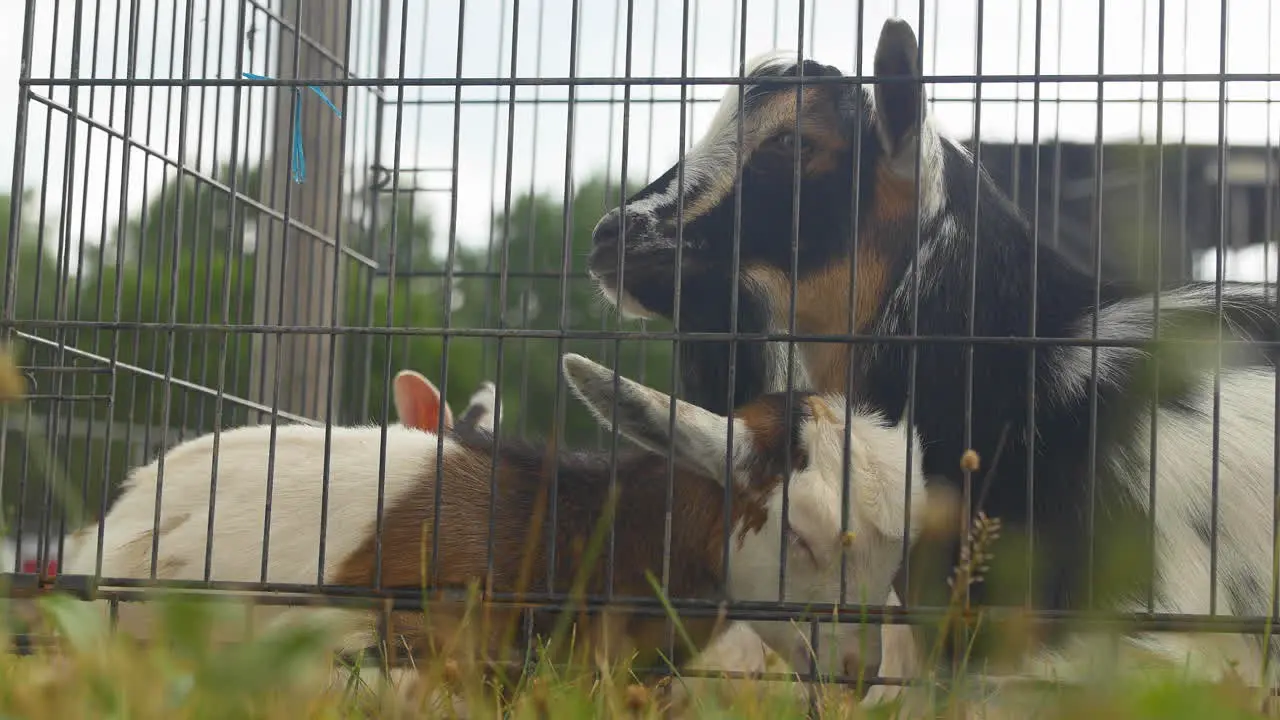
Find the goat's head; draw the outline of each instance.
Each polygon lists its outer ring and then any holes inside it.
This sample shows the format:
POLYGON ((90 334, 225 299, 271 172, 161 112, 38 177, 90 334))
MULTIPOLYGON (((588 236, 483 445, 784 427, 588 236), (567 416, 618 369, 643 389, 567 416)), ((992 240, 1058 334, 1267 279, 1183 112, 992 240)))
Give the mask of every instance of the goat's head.
MULTIPOLYGON (((745 87, 728 90, 709 130, 679 163, 602 218, 595 229, 589 267, 603 295, 630 316, 674 318, 676 284, 681 286, 680 314, 683 323, 699 325, 698 316, 730 317, 732 282, 738 282, 740 330, 785 332, 794 283, 797 330, 838 333, 865 329, 888 293, 903 250, 912 246, 917 209, 925 234, 943 206, 943 156, 961 150, 941 140, 925 113, 916 35, 903 20, 888 20, 883 27, 876 53, 874 90, 840 81, 841 71, 808 59, 798 64, 793 56, 765 55, 749 63, 745 87), (818 79, 815 84, 769 82, 788 75, 818 79), (856 313, 850 318, 849 284, 856 286, 856 313), (793 268, 793 221, 800 225, 793 268)), ((787 384, 774 381, 766 389, 783 389, 787 384)), ((816 389, 835 389, 819 382, 816 389)))
MULTIPOLYGON (((404 426, 436 434, 441 429, 440 420, 443 416, 443 429, 448 430, 455 428, 454 416, 450 407, 444 403, 439 389, 426 377, 412 370, 402 370, 396 375, 393 385, 394 401, 399 422, 404 426)), ((476 427, 492 432, 496 419, 496 389, 492 382, 484 380, 472 395, 457 424, 458 429, 476 427)))
MULTIPOLYGON (((752 499, 757 511, 743 516, 735 527, 726 585, 737 600, 776 600, 784 554, 786 600, 794 602, 840 603, 842 558, 846 574, 845 602, 884 604, 907 538, 903 534, 905 510, 912 512, 911 528, 919 528, 924 499, 920 449, 909 429, 889 426, 874 414, 854 412, 846 426, 843 397, 798 392, 767 394, 747 404, 728 418, 638 384, 578 355, 566 354, 562 363, 570 387, 600 421, 646 449, 669 457, 694 475, 732 483, 752 499), (907 471, 908 444, 912 446, 913 470, 907 471), (847 508, 848 532, 843 532, 842 515, 847 508), (675 426, 670 421, 671 402, 675 403, 675 426), (784 482, 787 511, 784 521, 784 482), (849 456, 845 466, 846 439, 849 456)), ((861 633, 856 626, 833 623, 837 653, 819 650, 820 671, 839 674, 860 657, 861 633)), ((786 623, 759 623, 760 634, 776 651, 790 650, 792 661, 807 659, 807 633, 786 623)))

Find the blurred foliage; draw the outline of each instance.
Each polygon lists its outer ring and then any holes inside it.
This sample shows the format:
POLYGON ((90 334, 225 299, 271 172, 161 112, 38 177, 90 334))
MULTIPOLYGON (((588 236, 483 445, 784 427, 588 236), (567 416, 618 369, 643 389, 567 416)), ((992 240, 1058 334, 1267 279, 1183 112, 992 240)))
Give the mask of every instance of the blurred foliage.
MULTIPOLYGON (((507 717, 515 719, 657 718, 676 717, 757 720, 966 718, 1180 720, 1259 719, 1277 716, 1261 709, 1265 692, 1250 688, 1237 677, 1214 683, 1190 681, 1179 667, 1157 663, 1133 673, 1111 673, 1106 661, 1081 684, 1005 685, 993 692, 975 683, 959 683, 880 704, 861 704, 852 687, 820 682, 811 696, 789 684, 750 679, 704 684, 677 676, 656 683, 631 663, 605 664, 589 660, 552 664, 552 647, 540 644, 524 671, 504 684, 482 674, 481 666, 429 657, 416 666, 418 672, 384 685, 372 667, 331 668, 328 650, 337 637, 323 615, 300 615, 267 623, 242 642, 225 642, 247 619, 244 606, 222 598, 159 594, 147 604, 154 617, 145 644, 111 629, 104 608, 59 594, 23 603, 24 629, 59 638, 25 657, 0 648, 0 718, 210 718, 308 718, 507 717), (685 690, 686 700, 674 706, 667 687, 685 690)), ((0 612, 0 641, 8 645, 17 626, 4 626, 0 612)))
MULTIPOLYGON (((108 497, 128 469, 180 440, 212 430, 216 419, 225 427, 266 420, 236 403, 215 396, 164 382, 165 376, 249 400, 271 395, 251 386, 262 354, 253 334, 235 329, 255 324, 255 281, 258 245, 276 241, 251 203, 234 202, 223 188, 189 179, 163 185, 101 245, 76 245, 59 255, 55 223, 28 204, 22 215, 23 224, 8 248, 17 255, 12 288, 7 285, 9 255, 0 253, 0 284, 16 298, 11 313, 20 331, 39 337, 25 341, 19 363, 28 374, 36 400, 7 408, 9 432, 0 451, 0 492, 6 514, 24 507, 27 533, 50 497, 50 473, 65 473, 92 516, 102 501, 103 481, 109 481, 108 497), (158 324, 141 328, 23 326, 22 321, 61 320, 158 324), (117 368, 113 384, 108 358, 154 375, 117 368), (180 329, 183 324, 228 325, 229 329, 180 329)), ((412 194, 363 194, 343 203, 342 242, 360 255, 378 261, 378 269, 344 257, 340 324, 356 328, 415 328, 424 334, 386 336, 361 332, 344 336, 334 380, 335 422, 353 424, 396 419, 386 379, 409 367, 435 380, 457 412, 482 380, 499 382, 504 432, 592 445, 606 437, 585 410, 572 400, 559 377, 559 355, 572 350, 618 366, 621 372, 665 391, 671 386, 670 341, 562 339, 556 334, 618 328, 584 272, 591 231, 606 206, 606 182, 597 176, 581 183, 572 199, 571 232, 565 232, 565 204, 559 194, 526 194, 513 199, 507 216, 498 208, 492 218, 492 239, 456 246, 453 283, 446 283, 446 243, 412 194), (454 329, 497 328, 541 331, 542 338, 441 336, 445 324, 454 329)), ((236 184, 251 197, 262 179, 253 167, 236 184)), ((11 202, 0 196, 0 227, 7 227, 11 202)), ((275 267, 265 287, 278 294, 282 281, 275 267)), ((328 389, 321 387, 309 407, 324 407, 328 389)))

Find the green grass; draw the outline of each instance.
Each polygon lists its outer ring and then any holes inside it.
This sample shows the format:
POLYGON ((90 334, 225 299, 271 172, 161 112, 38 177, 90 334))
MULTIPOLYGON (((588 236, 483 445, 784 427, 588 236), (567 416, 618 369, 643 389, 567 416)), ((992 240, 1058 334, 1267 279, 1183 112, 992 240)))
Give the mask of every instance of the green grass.
MULTIPOLYGON (((412 692, 401 692, 381 682, 332 670, 331 635, 324 626, 307 620, 268 626, 242 642, 225 643, 214 640, 210 628, 244 610, 229 601, 176 597, 151 599, 155 622, 151 641, 145 644, 110 630, 108 618, 94 606, 66 596, 50 595, 23 606, 38 611, 23 630, 59 634, 58 647, 43 648, 30 656, 0 655, 0 718, 352 718, 410 716, 450 717, 452 713, 439 699, 445 693, 461 698, 473 717, 551 718, 626 717, 661 717, 661 690, 639 682, 626 667, 576 665, 568 669, 540 660, 503 694, 480 672, 466 672, 450 661, 417 667, 418 684, 412 692)), ((709 717, 788 717, 783 699, 765 697, 748 708, 716 708, 713 699, 702 700, 709 717)))
MULTIPOLYGON (((146 644, 110 630, 107 618, 96 606, 62 595, 50 595, 23 606, 37 610, 29 628, 41 633, 58 632, 59 644, 24 657, 10 652, 0 656, 0 718, 193 718, 316 718, 455 717, 444 697, 460 697, 471 717, 554 719, 611 717, 660 718, 668 706, 665 684, 684 682, 677 677, 658 683, 637 679, 625 664, 613 667, 589 662, 554 667, 544 653, 500 693, 491 677, 444 660, 417 667, 414 690, 396 689, 376 679, 332 670, 331 633, 311 620, 267 626, 247 640, 235 643, 216 642, 210 629, 244 611, 242 607, 223 600, 160 597, 149 602, 154 619, 152 640, 146 644)), ((1185 720, 1264 718, 1258 694, 1241 686, 1187 682, 1171 670, 1085 688, 1061 686, 1017 691, 1012 705, 998 706, 982 700, 974 686, 935 696, 930 714, 892 706, 864 709, 846 688, 824 687, 816 707, 820 718, 990 717, 1185 720)), ((714 687, 689 685, 693 704, 685 706, 685 717, 784 720, 805 717, 809 704, 793 695, 788 684, 737 680, 714 687)))
MULTIPOLYGON (((1231 720, 1280 716, 1262 713, 1263 695, 1239 683, 1188 682, 1175 668, 1156 669, 1139 676, 1106 675, 1087 687, 1054 686, 1005 692, 997 703, 971 684, 957 683, 950 692, 922 691, 928 707, 889 705, 864 709, 849 689, 830 685, 817 688, 811 702, 796 696, 794 684, 741 680, 697 684, 676 676, 659 683, 637 677, 627 663, 605 665, 574 646, 576 635, 566 626, 549 643, 567 644, 577 661, 564 666, 551 663, 551 648, 541 645, 530 667, 499 684, 477 667, 438 659, 414 668, 411 683, 395 687, 365 673, 334 671, 334 632, 313 616, 293 623, 268 625, 245 641, 230 644, 218 641, 214 629, 238 620, 245 607, 224 600, 162 595, 148 603, 152 620, 147 644, 112 630, 102 607, 57 594, 33 600, 8 600, 8 587, 0 590, 0 720, 30 718, 115 720, 248 719, 455 717, 455 697, 473 718, 572 720, 602 717, 667 718, 670 686, 679 685, 689 691, 681 717, 756 720, 788 720, 806 717, 812 708, 818 718, 882 719, 915 717, 1122 720, 1231 720), (15 632, 58 636, 57 644, 23 657, 11 651, 15 632)), ((26 390, 7 353, 0 349, 0 403, 20 398, 26 390)), ((985 541, 977 543, 965 567, 957 568, 957 589, 982 572, 991 558, 985 541)), ((482 609, 469 608, 472 616, 487 617, 482 609)), ((998 523, 991 523, 989 535, 998 535, 998 523)), ((688 640, 677 624, 679 642, 688 640)))

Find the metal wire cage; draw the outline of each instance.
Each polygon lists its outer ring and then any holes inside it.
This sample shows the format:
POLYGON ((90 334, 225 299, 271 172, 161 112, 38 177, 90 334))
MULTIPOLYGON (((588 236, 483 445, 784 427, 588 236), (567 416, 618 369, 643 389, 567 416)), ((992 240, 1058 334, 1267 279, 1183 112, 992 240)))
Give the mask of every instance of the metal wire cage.
MULTIPOLYGON (((663 319, 628 324, 600 299, 583 263, 599 217, 662 172, 698 140, 747 57, 772 47, 793 47, 852 76, 869 73, 875 31, 886 16, 905 16, 921 38, 931 110, 945 133, 965 140, 995 182, 1037 225, 1038 238, 1108 280, 1124 277, 1153 286, 1214 279, 1224 257, 1225 276, 1273 283, 1280 202, 1280 114, 1274 111, 1280 56, 1272 50, 1280 19, 1268 3, 1100 2, 1068 14, 1063 3, 620 0, 491 0, 487 2, 224 0, 171 4, 116 0, 28 1, 19 13, 22 42, 0 329, 19 344, 31 391, 23 404, 1 409, 0 492, 9 535, 22 540, 0 567, 34 554, 35 564, 12 576, 13 589, 45 584, 69 532, 100 519, 118 496, 127 471, 194 437, 252 423, 393 424, 392 376, 408 368, 435 380, 455 410, 480 382, 493 379, 501 404, 501 435, 551 437, 569 446, 617 449, 617 440, 572 401, 559 374, 559 356, 577 351, 662 392, 677 387, 679 330, 663 319)), ((227 592, 289 591, 271 602, 349 601, 391 596, 411 608, 417 594, 274 585, 263 583, 222 584, 227 592)), ((817 617, 821 614, 784 602, 738 607, 735 617, 817 617)), ((111 582, 101 597, 130 600, 148 580, 111 582)))

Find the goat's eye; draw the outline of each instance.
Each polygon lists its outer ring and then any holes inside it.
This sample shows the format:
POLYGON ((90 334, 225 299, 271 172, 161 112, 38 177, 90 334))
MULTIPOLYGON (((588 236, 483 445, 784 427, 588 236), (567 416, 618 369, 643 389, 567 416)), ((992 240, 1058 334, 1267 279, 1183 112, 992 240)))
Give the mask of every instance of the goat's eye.
POLYGON ((808 542, 792 528, 788 527, 786 532, 787 534, 787 540, 789 544, 794 546, 806 555, 816 566, 817 562, 816 556, 808 542))
POLYGON ((774 136, 772 140, 773 144, 780 149, 787 150, 792 150, 797 143, 798 143, 802 152, 809 150, 809 143, 803 134, 798 134, 792 130, 788 130, 774 136))

